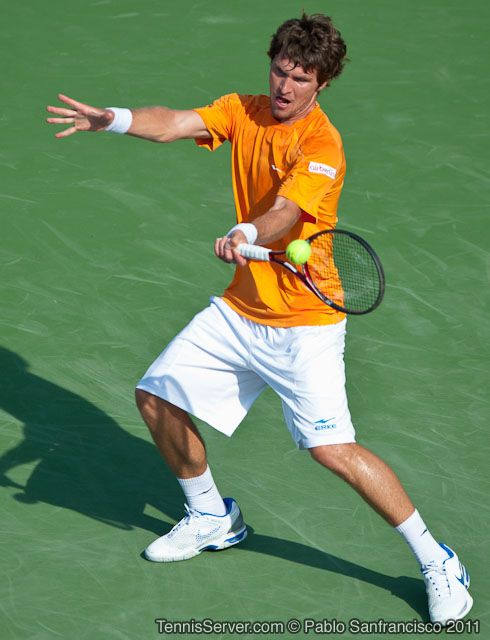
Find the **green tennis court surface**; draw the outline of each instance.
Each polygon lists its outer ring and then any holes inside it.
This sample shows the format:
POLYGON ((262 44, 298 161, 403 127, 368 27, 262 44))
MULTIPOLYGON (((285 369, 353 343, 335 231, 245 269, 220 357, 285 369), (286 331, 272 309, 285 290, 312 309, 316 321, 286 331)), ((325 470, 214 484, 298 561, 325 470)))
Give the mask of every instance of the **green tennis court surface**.
MULTIPOLYGON (((221 294, 233 270, 213 257, 212 242, 232 226, 233 210, 228 149, 209 154, 188 141, 164 147, 106 133, 54 140, 55 127, 44 124, 45 104, 55 104, 58 91, 98 106, 202 106, 225 92, 267 93, 268 39, 280 22, 300 14, 301 6, 291 1, 170 3, 158 1, 25 2, 4 4, 2 25, 1 204, 0 478, 1 536, 0 628, 3 640, 66 638, 100 640, 162 637, 155 619, 231 621, 348 620, 427 621, 426 599, 418 568, 404 542, 343 483, 296 450, 283 423, 279 402, 265 392, 231 441, 201 424, 215 478, 222 493, 238 500, 250 528, 246 542, 224 553, 205 553, 189 562, 160 565, 143 561, 141 551, 183 516, 183 495, 159 457, 133 404, 133 387, 158 352, 214 294, 221 294)), ((455 548, 471 574, 475 604, 469 619, 481 621, 481 638, 489 634, 488 519, 489 204, 490 200, 489 148, 488 3, 433 0, 409 2, 334 0, 305 6, 306 11, 330 13, 347 41, 351 63, 320 100, 344 138, 349 172, 340 205, 340 226, 364 235, 383 259, 388 285, 384 304, 371 316, 350 320, 346 361, 351 408, 360 441, 392 464, 436 537, 455 548)), ((234 637, 230 631, 218 631, 207 637, 234 637)), ((349 628, 337 637, 359 637, 349 628)))

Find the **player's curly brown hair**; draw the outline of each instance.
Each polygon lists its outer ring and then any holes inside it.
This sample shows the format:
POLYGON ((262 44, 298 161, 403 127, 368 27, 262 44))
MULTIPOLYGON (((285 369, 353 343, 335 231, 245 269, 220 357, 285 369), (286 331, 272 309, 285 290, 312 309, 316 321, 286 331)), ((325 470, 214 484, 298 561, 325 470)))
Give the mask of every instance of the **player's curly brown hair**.
POLYGON ((330 17, 322 14, 314 14, 309 16, 303 11, 302 19, 294 19, 288 20, 281 25, 273 36, 267 53, 272 61, 283 49, 291 61, 300 66, 307 72, 316 71, 319 84, 330 84, 330 80, 339 76, 348 60, 346 56, 347 49, 339 31, 333 25, 330 17))

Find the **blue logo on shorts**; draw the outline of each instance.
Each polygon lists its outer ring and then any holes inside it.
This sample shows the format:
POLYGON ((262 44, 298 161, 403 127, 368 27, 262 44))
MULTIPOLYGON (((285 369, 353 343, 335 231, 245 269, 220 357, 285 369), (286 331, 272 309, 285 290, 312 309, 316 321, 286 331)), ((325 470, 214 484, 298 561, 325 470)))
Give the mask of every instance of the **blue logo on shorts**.
POLYGON ((317 426, 313 427, 318 431, 322 430, 333 429, 337 427, 336 423, 332 423, 331 421, 335 419, 333 416, 332 418, 319 420, 314 423, 317 426))

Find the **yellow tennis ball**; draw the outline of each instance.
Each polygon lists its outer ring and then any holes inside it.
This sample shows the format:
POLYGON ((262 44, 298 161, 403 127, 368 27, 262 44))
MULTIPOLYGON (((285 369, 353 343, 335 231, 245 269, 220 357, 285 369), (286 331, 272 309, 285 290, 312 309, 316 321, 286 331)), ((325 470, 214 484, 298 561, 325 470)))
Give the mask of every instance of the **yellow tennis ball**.
POLYGON ((291 242, 288 246, 286 250, 286 255, 288 260, 296 264, 302 264, 306 262, 311 255, 311 248, 309 243, 304 240, 298 239, 291 242))

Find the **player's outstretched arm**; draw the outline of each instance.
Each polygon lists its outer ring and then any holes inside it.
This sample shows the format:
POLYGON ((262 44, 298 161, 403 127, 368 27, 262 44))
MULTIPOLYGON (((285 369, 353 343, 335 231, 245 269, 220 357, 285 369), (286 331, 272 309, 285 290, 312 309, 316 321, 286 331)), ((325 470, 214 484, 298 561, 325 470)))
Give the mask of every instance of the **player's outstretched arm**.
MULTIPOLYGON (((163 107, 149 107, 131 110, 118 110, 126 112, 129 119, 123 132, 133 136, 156 142, 171 142, 179 139, 192 138, 206 138, 211 137, 201 117, 197 112, 190 110, 174 110, 163 107)), ((57 138, 63 138, 80 131, 87 131, 96 132, 105 130, 114 122, 115 112, 110 109, 96 108, 80 102, 59 93, 58 98, 69 107, 48 106, 47 111, 59 117, 48 117, 47 122, 51 124, 71 125, 66 129, 55 134, 57 138)))

